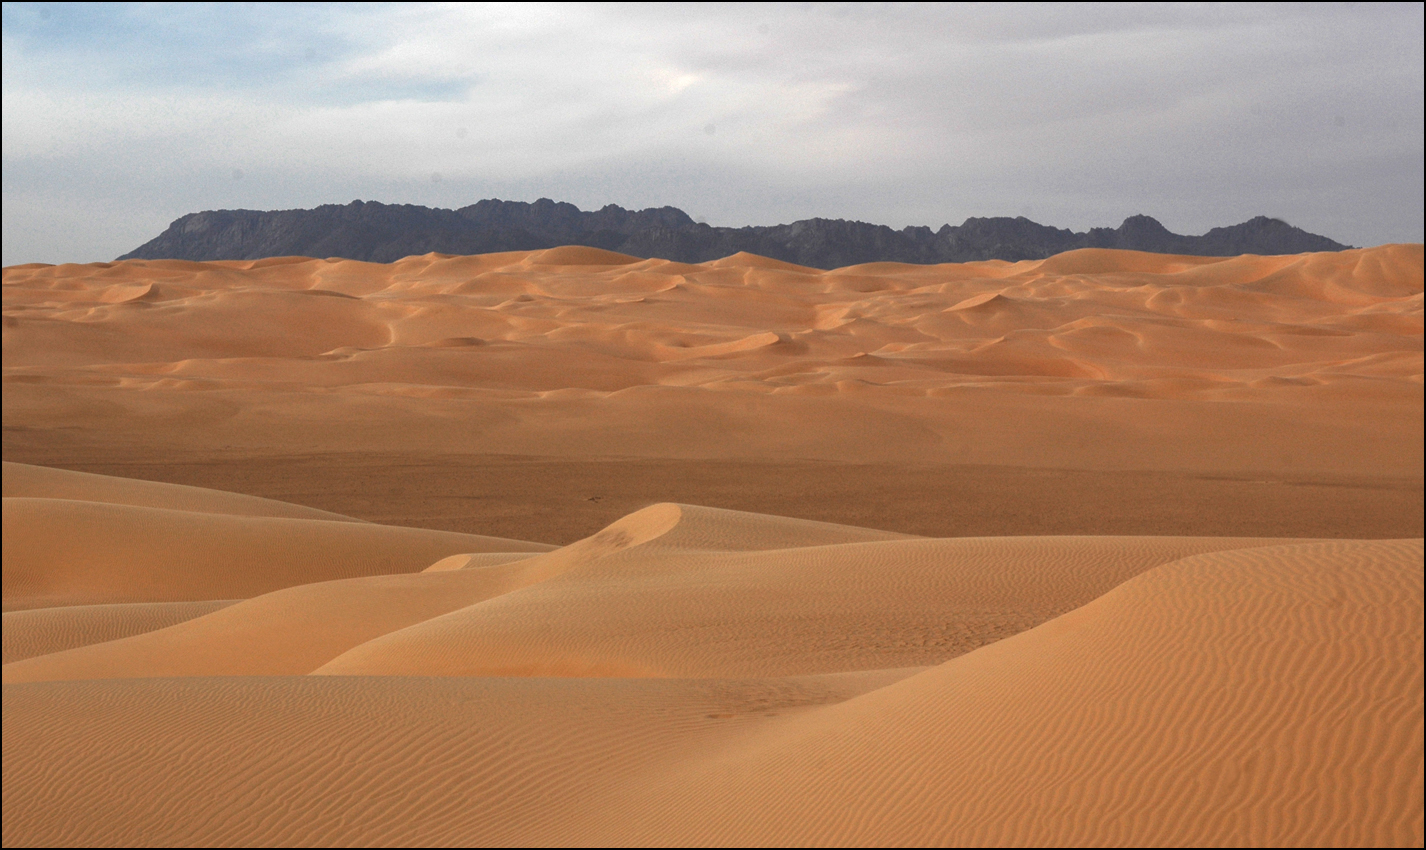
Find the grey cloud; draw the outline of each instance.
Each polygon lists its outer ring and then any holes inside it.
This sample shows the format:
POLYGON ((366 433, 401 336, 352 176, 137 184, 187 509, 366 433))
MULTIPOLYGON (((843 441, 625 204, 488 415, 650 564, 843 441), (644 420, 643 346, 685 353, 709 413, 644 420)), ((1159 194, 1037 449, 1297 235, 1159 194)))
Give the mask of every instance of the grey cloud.
POLYGON ((109 259, 184 212, 225 207, 289 208, 354 198, 456 207, 489 196, 696 209, 713 224, 770 224, 813 216, 855 218, 898 226, 957 222, 971 215, 1025 214, 1054 226, 1084 229, 1142 212, 1192 234, 1266 213, 1346 243, 1422 240, 1423 17, 1420 4, 1345 6, 1298 5, 794 6, 523 6, 225 7, 217 14, 159 6, 119 7, 65 29, 58 9, 43 23, 27 4, 5 4, 4 262, 109 259))

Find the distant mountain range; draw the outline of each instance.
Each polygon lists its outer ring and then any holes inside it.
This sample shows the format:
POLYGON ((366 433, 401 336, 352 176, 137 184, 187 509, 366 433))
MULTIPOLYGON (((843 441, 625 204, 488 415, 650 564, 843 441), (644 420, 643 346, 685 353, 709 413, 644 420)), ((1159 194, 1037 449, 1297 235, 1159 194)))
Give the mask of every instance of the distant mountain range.
POLYGON ((639 256, 696 263, 744 251, 823 270, 876 261, 924 263, 1038 259, 1076 248, 1096 247, 1206 256, 1264 255, 1343 250, 1350 247, 1263 216, 1196 236, 1174 235, 1149 215, 1130 216, 1117 228, 1095 228, 1083 233, 1042 225, 1022 217, 970 218, 958 226, 893 228, 861 222, 815 218, 784 225, 734 228, 708 226, 671 207, 631 211, 612 204, 588 213, 571 204, 542 199, 532 203, 488 199, 457 210, 363 202, 284 211, 223 210, 192 213, 175 220, 164 233, 118 259, 238 260, 294 255, 388 262, 423 253, 471 254, 583 245, 639 256))

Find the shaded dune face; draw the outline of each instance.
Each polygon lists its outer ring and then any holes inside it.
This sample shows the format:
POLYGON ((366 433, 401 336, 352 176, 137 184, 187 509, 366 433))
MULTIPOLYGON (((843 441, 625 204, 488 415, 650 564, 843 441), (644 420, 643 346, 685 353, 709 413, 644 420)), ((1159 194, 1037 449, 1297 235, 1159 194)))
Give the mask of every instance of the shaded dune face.
POLYGON ((475 256, 425 255, 386 265, 300 258, 205 263, 149 261, 11 268, 4 270, 6 417, 25 428, 70 428, 72 438, 207 447, 398 448, 414 441, 444 450, 568 456, 823 458, 1094 467, 1111 458, 1122 466, 1154 469, 1165 437, 1180 445, 1174 463, 1218 469, 1279 466, 1398 475, 1419 457, 1422 368, 1422 248, 1417 244, 1294 256, 1210 258, 1085 249, 1035 261, 926 266, 879 263, 824 272, 743 254, 695 266, 576 247, 475 256), (1338 419, 1312 412, 1338 403, 1372 405, 1372 438, 1343 448, 1338 419), (1256 425, 1299 433, 1301 446, 1283 452, 1250 436, 1256 425), (1069 429, 1095 429, 1114 441, 1113 451, 1062 438, 1069 429), (112 433, 82 424, 95 417, 125 423, 112 433), (400 432, 362 424, 394 418, 408 423, 400 432), (348 423, 348 427, 313 431, 317 421, 348 423))

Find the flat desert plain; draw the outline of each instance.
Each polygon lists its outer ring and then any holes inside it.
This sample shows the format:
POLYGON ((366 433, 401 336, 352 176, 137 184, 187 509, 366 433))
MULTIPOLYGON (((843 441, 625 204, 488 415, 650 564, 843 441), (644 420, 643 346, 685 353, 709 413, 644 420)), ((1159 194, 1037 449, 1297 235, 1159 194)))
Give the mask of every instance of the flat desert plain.
POLYGON ((694 266, 576 247, 479 256, 422 255, 387 265, 303 258, 11 266, 4 270, 4 845, 1010 844, 1421 845, 1423 838, 1423 246, 1394 245, 1335 253, 1218 259, 1085 249, 1038 261, 928 266, 873 264, 822 272, 745 254, 694 266))

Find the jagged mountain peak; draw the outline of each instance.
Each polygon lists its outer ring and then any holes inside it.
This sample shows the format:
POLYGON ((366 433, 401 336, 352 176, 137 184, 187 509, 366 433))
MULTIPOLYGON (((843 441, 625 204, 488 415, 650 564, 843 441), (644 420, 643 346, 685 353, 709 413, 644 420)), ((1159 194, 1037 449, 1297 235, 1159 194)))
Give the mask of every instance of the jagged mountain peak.
POLYGON ((681 209, 669 206, 632 211, 611 203, 591 212, 569 203, 541 198, 533 202, 486 199, 456 210, 358 200, 306 209, 272 211, 216 210, 183 215, 159 236, 117 259, 257 259, 274 256, 302 255, 386 262, 425 252, 469 254, 582 245, 627 254, 686 262, 704 262, 744 251, 805 266, 828 268, 878 261, 921 263, 1038 259, 1081 247, 1107 247, 1166 253, 1226 256, 1247 253, 1276 254, 1342 250, 1349 247, 1301 230, 1278 219, 1261 216, 1198 236, 1175 235, 1150 215, 1131 215, 1117 228, 1094 228, 1084 234, 1040 224, 1024 217, 969 217, 959 226, 893 228, 845 219, 812 218, 775 226, 730 228, 697 223, 681 209))

